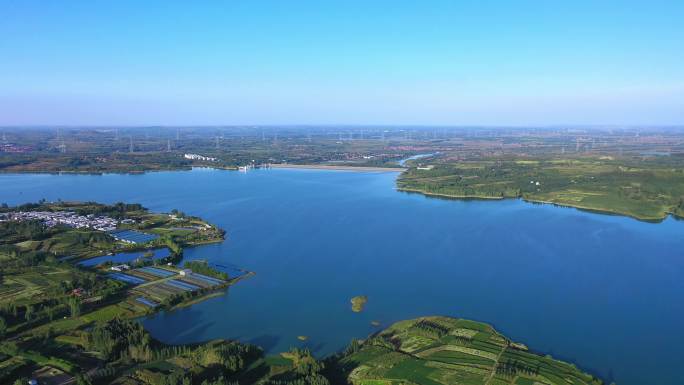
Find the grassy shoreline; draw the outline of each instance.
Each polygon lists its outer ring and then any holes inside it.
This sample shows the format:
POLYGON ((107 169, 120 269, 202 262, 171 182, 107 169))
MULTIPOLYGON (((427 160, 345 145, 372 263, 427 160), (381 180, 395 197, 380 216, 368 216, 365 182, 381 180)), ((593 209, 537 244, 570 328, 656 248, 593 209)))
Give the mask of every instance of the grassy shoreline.
POLYGON ((684 171, 655 161, 637 162, 626 159, 617 160, 591 157, 578 159, 557 159, 553 158, 536 160, 506 159, 496 159, 450 162, 437 162, 424 169, 412 168, 400 175, 396 182, 398 189, 431 196, 458 199, 500 199, 519 198, 531 203, 551 204, 564 207, 570 207, 596 213, 627 216, 641 221, 660 222, 671 216, 678 219, 684 217, 684 171))
POLYGON ((557 207, 572 208, 588 212, 604 215, 612 215, 628 217, 639 221, 653 223, 661 223, 669 217, 679 220, 684 218, 673 213, 669 212, 662 216, 652 217, 640 216, 626 212, 617 211, 605 208, 587 206, 536 199, 523 197, 492 197, 473 195, 456 195, 440 193, 434 193, 425 191, 418 189, 397 187, 396 190, 401 192, 421 194, 427 197, 441 198, 457 200, 479 200, 488 201, 513 200, 519 199, 525 202, 533 204, 541 204, 557 206, 557 207))

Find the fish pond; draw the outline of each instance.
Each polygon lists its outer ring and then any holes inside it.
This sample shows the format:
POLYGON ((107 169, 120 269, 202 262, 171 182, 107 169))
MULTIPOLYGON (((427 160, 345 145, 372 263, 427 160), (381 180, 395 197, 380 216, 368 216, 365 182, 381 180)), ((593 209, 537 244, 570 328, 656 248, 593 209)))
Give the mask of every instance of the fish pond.
POLYGON ((161 248, 159 249, 147 250, 128 252, 123 252, 95 257, 84 260, 78 263, 83 266, 92 267, 107 262, 111 262, 116 264, 129 263, 137 260, 148 259, 154 259, 152 260, 167 258, 170 254, 170 250, 167 248, 161 248))

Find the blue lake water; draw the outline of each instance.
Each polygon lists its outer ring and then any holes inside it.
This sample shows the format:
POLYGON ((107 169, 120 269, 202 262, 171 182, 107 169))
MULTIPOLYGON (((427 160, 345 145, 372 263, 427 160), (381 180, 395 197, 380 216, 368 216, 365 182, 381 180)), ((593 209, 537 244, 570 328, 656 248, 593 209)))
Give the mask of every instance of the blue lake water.
POLYGON ((201 341, 213 338, 236 338, 261 345, 271 353, 306 344, 319 355, 339 350, 354 337, 363 337, 376 330, 370 323, 375 319, 385 325, 400 319, 436 314, 470 318, 491 323, 504 334, 539 351, 578 363, 581 367, 618 384, 683 384, 684 344, 684 278, 684 222, 668 219, 659 224, 513 200, 491 202, 442 200, 394 191, 395 174, 273 169, 245 173, 211 170, 151 173, 142 175, 0 175, 0 201, 14 204, 42 199, 56 199, 140 202, 152 210, 169 211, 175 208, 219 225, 228 231, 226 242, 185 250, 186 258, 202 258, 218 264, 238 266, 256 272, 221 296, 172 313, 155 316, 143 322, 156 338, 173 343, 201 341), (369 300, 364 313, 352 313, 349 300, 356 295, 367 295, 369 300), (305 344, 297 340, 298 335, 310 336, 305 344))
POLYGON ((159 249, 130 252, 124 252, 90 258, 86 260, 79 262, 80 265, 87 266, 94 266, 109 261, 113 263, 127 263, 143 257, 148 253, 153 253, 149 258, 156 259, 161 259, 169 256, 171 251, 167 248, 161 248, 159 249))

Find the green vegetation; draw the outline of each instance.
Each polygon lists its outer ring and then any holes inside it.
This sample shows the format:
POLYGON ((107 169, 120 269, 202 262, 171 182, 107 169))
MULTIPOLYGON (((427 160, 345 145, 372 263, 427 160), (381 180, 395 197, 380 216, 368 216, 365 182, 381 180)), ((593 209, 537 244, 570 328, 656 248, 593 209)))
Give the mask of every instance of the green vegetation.
POLYGON ((653 160, 636 162, 605 157, 599 158, 588 157, 573 159, 523 160, 519 159, 451 162, 436 162, 432 170, 413 168, 402 174, 397 183, 401 190, 419 192, 431 195, 459 198, 522 198, 529 201, 551 203, 604 212, 625 215, 644 220, 661 220, 670 214, 684 218, 684 168, 674 166, 671 161, 666 162, 653 160))
POLYGON ((361 296, 356 296, 351 299, 352 307, 352 311, 355 312, 362 312, 368 300, 367 296, 363 295, 361 296))
MULTIPOLYGON (((223 383, 222 377, 238 370, 249 354, 260 356, 256 348, 229 342, 217 342, 189 347, 169 347, 152 340, 139 323, 129 320, 149 313, 155 309, 136 301, 142 294, 122 282, 107 278, 102 274, 107 266, 94 269, 83 268, 75 263, 83 258, 106 253, 154 248, 166 244, 179 257, 183 247, 223 239, 223 231, 201 220, 175 211, 171 214, 152 214, 139 205, 124 204, 104 205, 93 203, 58 202, 52 203, 41 202, 17 207, 1 206, 0 213, 18 215, 32 211, 52 213, 72 212, 82 216, 105 216, 121 220, 119 228, 137 230, 160 235, 157 239, 141 244, 131 244, 117 240, 109 233, 91 228, 76 228, 61 224, 50 226, 42 220, 4 218, 0 223, 0 346, 0 384, 33 377, 69 380, 73 376, 77 384, 117 382, 120 375, 146 376, 140 365, 190 355, 219 355, 215 365, 204 366, 206 362, 199 359, 192 361, 198 384, 210 379, 210 383, 223 383)), ((214 285, 197 280, 198 289, 190 292, 176 288, 159 308, 170 307, 192 301, 229 284, 214 285)), ((193 375, 186 373, 187 366, 180 365, 165 375, 154 375, 148 384, 186 384, 193 375)), ((206 273, 221 274, 208 268, 206 273)), ((49 218, 59 217, 48 213, 49 218)))
POLYGON ((223 280, 229 280, 230 278, 227 273, 219 271, 213 268, 205 261, 197 261, 188 261, 184 263, 184 267, 192 270, 193 272, 205 275, 223 280))
POLYGON ((399 322, 362 342, 354 341, 343 355, 336 358, 335 365, 344 375, 349 382, 358 385, 385 384, 426 384, 430 385, 467 384, 490 384, 494 385, 515 384, 603 384, 600 380, 579 370, 573 365, 527 351, 524 345, 515 344, 486 324, 472 321, 445 317, 426 317, 413 320, 399 322))
POLYGON ((175 210, 175 214, 151 213, 139 204, 130 204, 118 203, 111 205, 105 205, 92 202, 42 202, 13 207, 1 206, 0 214, 4 213, 37 211, 52 212, 71 212, 84 216, 91 215, 108 217, 121 221, 118 225, 117 230, 133 230, 155 235, 160 237, 149 242, 135 244, 118 241, 108 233, 88 228, 74 228, 63 225, 48 227, 38 220, 0 222, 0 259, 9 255, 19 259, 34 258, 46 258, 39 255, 68 257, 72 262, 109 253, 125 252, 168 247, 177 260, 181 255, 184 247, 220 241, 224 239, 224 231, 196 217, 188 216, 175 210))

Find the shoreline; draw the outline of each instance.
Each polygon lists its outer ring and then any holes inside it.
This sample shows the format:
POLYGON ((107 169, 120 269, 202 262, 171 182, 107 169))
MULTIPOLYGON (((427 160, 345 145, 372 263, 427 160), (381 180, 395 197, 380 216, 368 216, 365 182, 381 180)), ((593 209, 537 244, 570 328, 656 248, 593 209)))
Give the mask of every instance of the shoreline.
MULTIPOLYGON (((126 171, 122 170, 90 170, 67 170, 63 171, 49 170, 10 170, 4 169, 0 170, 0 175, 15 175, 30 174, 53 175, 91 175, 95 176, 112 175, 143 175, 148 173, 163 172, 172 172, 191 171, 196 168, 204 168, 216 170, 231 171, 239 171, 239 167, 207 165, 193 165, 188 167, 161 169, 130 170, 126 171)), ((405 167, 387 167, 357 166, 306 164, 269 164, 268 167, 256 167, 256 169, 267 169, 271 168, 286 169, 301 169, 362 172, 396 172, 400 173, 409 169, 405 167)))
POLYGON ((403 188, 397 187, 396 190, 402 192, 420 194, 429 197, 459 200, 477 200, 490 201, 495 200, 518 199, 530 204, 551 205, 558 207, 573 208, 581 211, 604 215, 610 215, 628 217, 642 222, 653 223, 661 223, 669 217, 679 220, 683 219, 673 213, 667 213, 661 217, 641 217, 631 214, 609 210, 609 209, 596 208, 555 202, 551 201, 538 200, 521 197, 496 197, 474 196, 465 196, 426 192, 418 189, 403 188))
POLYGON ((366 172, 405 172, 407 168, 376 167, 362 166, 325 165, 307 164, 270 164, 269 168, 286 169, 300 169, 323 170, 343 171, 366 172))

